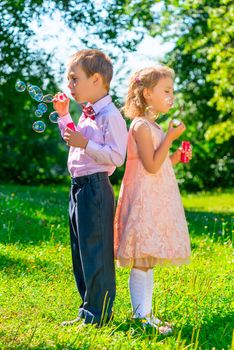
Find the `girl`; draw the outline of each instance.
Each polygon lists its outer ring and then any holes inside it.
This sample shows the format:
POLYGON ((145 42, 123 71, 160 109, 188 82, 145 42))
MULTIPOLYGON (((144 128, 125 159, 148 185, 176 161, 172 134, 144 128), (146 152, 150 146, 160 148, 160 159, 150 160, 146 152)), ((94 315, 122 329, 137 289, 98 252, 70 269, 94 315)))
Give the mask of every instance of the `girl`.
MULTIPOLYGON (((131 300, 134 317, 142 319, 144 325, 155 327, 163 334, 172 333, 172 325, 163 322, 152 315, 153 271, 154 264, 163 264, 168 263, 176 265, 189 262, 190 252, 190 243, 186 221, 177 183, 172 166, 180 161, 181 152, 180 148, 170 157, 168 153, 173 142, 186 130, 183 123, 176 127, 170 122, 168 130, 165 135, 160 126, 155 122, 160 113, 166 113, 173 104, 173 85, 174 73, 172 69, 164 66, 143 69, 133 75, 131 79, 124 111, 127 117, 133 119, 130 127, 128 141, 128 153, 125 174, 122 182, 115 220, 115 255, 119 266, 132 266, 129 281, 131 300)), ((191 159, 192 153, 190 148, 187 155, 191 159)))

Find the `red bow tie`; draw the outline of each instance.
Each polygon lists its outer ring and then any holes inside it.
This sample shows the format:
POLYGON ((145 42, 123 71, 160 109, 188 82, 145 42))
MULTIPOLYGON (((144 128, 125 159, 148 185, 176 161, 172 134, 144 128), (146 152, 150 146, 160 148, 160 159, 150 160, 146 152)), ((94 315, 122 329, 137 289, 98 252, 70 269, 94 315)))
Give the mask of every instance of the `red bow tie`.
POLYGON ((82 105, 83 110, 83 114, 85 118, 89 118, 88 117, 92 119, 93 121, 95 118, 95 114, 96 114, 92 106, 88 106, 88 107, 84 105, 82 105))

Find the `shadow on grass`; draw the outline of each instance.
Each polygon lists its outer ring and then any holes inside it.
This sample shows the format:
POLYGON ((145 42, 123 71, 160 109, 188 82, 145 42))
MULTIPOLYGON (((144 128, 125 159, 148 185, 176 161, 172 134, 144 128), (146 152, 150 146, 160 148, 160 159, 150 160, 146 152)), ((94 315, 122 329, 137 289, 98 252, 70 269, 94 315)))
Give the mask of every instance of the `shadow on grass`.
MULTIPOLYGON (((68 200, 69 186, 34 187, 10 185, 4 186, 0 185, 0 209, 1 213, 0 220, 0 240, 3 244, 16 243, 35 245, 41 242, 48 241, 52 238, 57 242, 63 242, 69 244, 68 225, 68 200)), ((189 231, 192 236, 207 236, 217 241, 224 241, 231 237, 233 215, 222 213, 214 213, 205 211, 187 210, 186 215, 189 226, 189 231)))
POLYGON ((34 274, 38 274, 37 273, 38 270, 42 271, 50 269, 50 274, 52 269, 56 269, 54 262, 53 264, 43 260, 36 258, 36 259, 32 261, 21 258, 14 257, 14 258, 0 253, 0 270, 4 270, 4 274, 10 275, 16 277, 24 275, 34 274))
MULTIPOLYGON (((42 342, 35 346, 32 343, 34 335, 38 330, 38 328, 32 329, 32 335, 19 344, 17 338, 17 331, 15 339, 9 339, 10 342, 9 347, 5 347, 2 349, 21 350, 64 350, 101 349, 100 345, 105 348, 102 335, 108 337, 108 339, 118 332, 122 332, 128 338, 130 345, 132 340, 134 345, 138 341, 138 347, 140 344, 141 340, 149 340, 152 344, 159 344, 163 341, 166 347, 167 342, 166 337, 160 334, 153 328, 144 328, 138 320, 127 319, 122 322, 118 321, 112 321, 109 325, 99 329, 92 329, 90 334, 90 329, 85 329, 77 332, 77 327, 72 326, 72 331, 70 339, 64 342, 59 339, 54 339, 53 345, 49 344, 46 342, 42 342), (93 335, 95 334, 95 346, 88 335, 88 334, 93 335), (100 343, 97 341, 100 335, 100 343)), ((220 349, 231 349, 232 327, 232 315, 224 317, 218 315, 209 320, 203 319, 203 324, 199 327, 194 327, 189 324, 181 328, 175 326, 174 331, 170 338, 174 338, 168 340, 168 344, 175 345, 173 348, 180 349, 184 349, 186 348, 208 350, 213 348, 220 349)), ((108 342, 111 350, 111 343, 109 339, 108 342)))
POLYGON ((0 185, 0 209, 1 213, 0 220, 0 242, 4 244, 17 243, 28 245, 36 245, 41 242, 53 240, 56 242, 60 242, 69 243, 68 226, 68 191, 56 191, 47 187, 43 188, 18 186, 6 186, 6 190, 0 185))
POLYGON ((199 327, 195 328, 190 325, 184 326, 181 330, 181 340, 186 339, 186 345, 190 344, 191 342, 196 343, 197 338, 197 348, 200 348, 204 350, 213 348, 220 349, 231 349, 232 336, 233 326, 233 315, 230 314, 224 317, 220 315, 214 316, 209 320, 204 319, 203 324, 199 327))
MULTIPOLYGON (((213 317, 211 320, 203 320, 203 324, 199 327, 195 327, 189 324, 186 325, 181 328, 174 327, 173 334, 169 337, 173 337, 176 341, 188 346, 191 344, 196 345, 196 349, 201 348, 204 350, 214 348, 226 349, 231 348, 233 325, 233 314, 223 317, 218 315, 213 317)), ((140 322, 135 320, 130 319, 123 322, 117 322, 113 321, 113 325, 114 327, 111 335, 117 332, 124 332, 128 333, 130 332, 132 336, 138 336, 142 338, 146 338, 153 339, 159 342, 167 337, 158 333, 157 329, 151 328, 144 328, 140 322)))
POLYGON ((213 213, 209 212, 197 211, 186 210, 186 216, 188 224, 190 234, 193 236, 207 236, 215 241, 223 242, 229 239, 231 239, 232 235, 233 221, 233 215, 229 214, 219 213, 213 213))
MULTIPOLYGON (((64 206, 64 215, 61 219, 61 207, 58 211, 58 215, 56 212, 56 206, 47 201, 47 207, 44 208, 42 216, 33 217, 24 210, 24 213, 20 213, 18 208, 12 207, 10 216, 3 212, 1 220, 3 223, 0 232, 0 242, 6 244, 19 243, 25 245, 37 245, 47 241, 54 240, 54 243, 62 243, 69 244, 68 219, 67 208, 64 206)), ((224 242, 232 238, 233 220, 231 215, 225 215, 222 213, 216 213, 193 211, 186 211, 186 215, 189 227, 190 236, 206 236, 216 241, 224 242)))
POLYGON ((3 213, 1 221, 4 220, 5 215, 5 223, 1 225, 2 227, 0 231, 0 243, 5 244, 13 244, 17 243, 23 245, 39 245, 43 242, 49 241, 53 241, 55 243, 62 243, 69 244, 68 217, 67 220, 64 217, 64 222, 59 221, 59 216, 57 219, 49 218, 49 214, 45 210, 46 218, 37 217, 33 217, 29 215, 20 214, 17 209, 14 213, 13 209, 10 217, 4 214, 3 213))

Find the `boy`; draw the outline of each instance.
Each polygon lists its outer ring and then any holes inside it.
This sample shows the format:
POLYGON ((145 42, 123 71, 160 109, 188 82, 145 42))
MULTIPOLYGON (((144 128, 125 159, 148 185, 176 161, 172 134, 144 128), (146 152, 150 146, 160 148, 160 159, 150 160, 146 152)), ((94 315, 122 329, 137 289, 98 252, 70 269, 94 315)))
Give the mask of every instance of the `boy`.
POLYGON ((87 49, 79 51, 73 55, 68 67, 68 86, 74 99, 79 103, 89 102, 83 106, 83 112, 75 129, 71 130, 72 121, 69 111, 69 101, 67 97, 63 102, 56 94, 53 100, 55 109, 59 115, 58 123, 62 136, 70 147, 68 162, 68 168, 72 178, 69 206, 69 213, 70 233, 73 267, 74 274, 78 290, 82 299, 82 303, 79 309, 78 316, 75 320, 63 322, 63 325, 70 325, 82 319, 85 324, 90 323, 101 325, 104 321, 108 322, 111 317, 113 303, 115 296, 115 275, 113 245, 114 195, 108 176, 112 174, 117 166, 121 166, 124 162, 127 142, 127 131, 126 124, 119 111, 114 105, 108 92, 113 73, 113 68, 109 57, 100 51, 87 49))

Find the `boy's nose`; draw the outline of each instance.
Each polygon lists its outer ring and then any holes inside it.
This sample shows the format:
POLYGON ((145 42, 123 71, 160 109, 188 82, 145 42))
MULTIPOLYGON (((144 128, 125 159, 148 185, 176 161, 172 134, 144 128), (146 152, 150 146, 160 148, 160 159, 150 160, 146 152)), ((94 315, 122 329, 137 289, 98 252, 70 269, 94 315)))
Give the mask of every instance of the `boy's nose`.
POLYGON ((71 91, 72 85, 71 81, 69 81, 67 86, 71 91))

